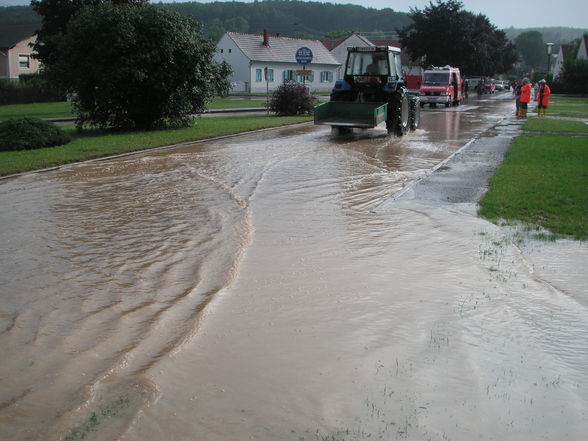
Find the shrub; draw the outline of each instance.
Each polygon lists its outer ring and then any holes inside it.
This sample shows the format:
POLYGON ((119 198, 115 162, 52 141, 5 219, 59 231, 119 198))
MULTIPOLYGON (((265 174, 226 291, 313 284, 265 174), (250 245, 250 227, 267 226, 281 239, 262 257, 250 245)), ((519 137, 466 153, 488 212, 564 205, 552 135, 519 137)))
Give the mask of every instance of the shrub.
POLYGON ((283 84, 276 89, 273 94, 269 106, 271 110, 275 112, 279 116, 291 116, 309 114, 312 112, 314 105, 314 98, 310 96, 306 88, 303 84, 292 81, 283 84))
POLYGON ((46 81, 44 77, 37 73, 35 74, 21 74, 18 79, 0 79, 0 105, 21 104, 40 102, 63 101, 65 97, 58 90, 46 81))
POLYGON ((0 151, 10 151, 36 149, 46 147, 51 147, 65 144, 71 141, 70 137, 54 124, 43 120, 31 118, 21 118, 17 119, 11 119, 0 123, 0 151))

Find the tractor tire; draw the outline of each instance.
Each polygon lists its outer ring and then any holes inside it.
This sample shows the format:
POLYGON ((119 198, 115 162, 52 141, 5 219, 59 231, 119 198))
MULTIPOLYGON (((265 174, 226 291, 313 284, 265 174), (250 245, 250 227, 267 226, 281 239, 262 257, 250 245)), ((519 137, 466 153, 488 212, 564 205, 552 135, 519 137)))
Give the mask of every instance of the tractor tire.
POLYGON ((417 99, 412 99, 410 102, 410 107, 409 126, 411 131, 415 130, 419 127, 420 123, 420 112, 421 106, 417 105, 418 101, 417 99))
POLYGON ((396 136, 400 137, 407 133, 409 126, 409 101, 406 92, 402 89, 394 94, 391 99, 388 106, 390 113, 386 122, 388 133, 392 133, 396 136))

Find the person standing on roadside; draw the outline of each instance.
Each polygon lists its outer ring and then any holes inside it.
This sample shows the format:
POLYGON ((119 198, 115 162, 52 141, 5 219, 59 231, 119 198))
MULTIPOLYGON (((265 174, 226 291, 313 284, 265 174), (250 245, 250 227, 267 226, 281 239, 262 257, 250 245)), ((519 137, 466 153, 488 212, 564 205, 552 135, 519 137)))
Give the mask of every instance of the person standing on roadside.
POLYGON ((515 97, 516 113, 517 118, 521 117, 520 116, 520 101, 521 87, 522 85, 520 81, 513 84, 513 93, 515 97))
POLYGON ((537 112, 539 117, 546 115, 547 108, 549 104, 550 94, 551 93, 550 88, 546 83, 546 79, 542 79, 539 83, 539 88, 537 96, 538 109, 537 112))
POLYGON ((531 99, 531 94, 532 86, 528 78, 523 78, 523 84, 521 88, 520 101, 520 107, 519 118, 527 118, 528 105, 531 99))

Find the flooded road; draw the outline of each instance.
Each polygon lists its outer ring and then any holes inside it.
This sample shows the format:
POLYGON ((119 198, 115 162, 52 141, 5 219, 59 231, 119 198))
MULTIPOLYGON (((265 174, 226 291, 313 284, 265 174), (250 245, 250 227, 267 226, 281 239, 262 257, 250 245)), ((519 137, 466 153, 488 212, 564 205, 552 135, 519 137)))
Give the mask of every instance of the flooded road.
POLYGON ((34 174, 0 182, 0 440, 295 440, 584 440, 588 427, 588 292, 583 274, 585 247, 580 246, 569 266, 578 274, 570 286, 547 281, 551 259, 547 258, 536 271, 502 229, 452 207, 435 207, 412 201, 383 204, 389 197, 421 177, 479 133, 513 113, 510 95, 488 97, 454 109, 423 110, 421 129, 402 139, 388 138, 383 128, 334 139, 327 128, 306 125, 68 167, 50 173, 34 174))

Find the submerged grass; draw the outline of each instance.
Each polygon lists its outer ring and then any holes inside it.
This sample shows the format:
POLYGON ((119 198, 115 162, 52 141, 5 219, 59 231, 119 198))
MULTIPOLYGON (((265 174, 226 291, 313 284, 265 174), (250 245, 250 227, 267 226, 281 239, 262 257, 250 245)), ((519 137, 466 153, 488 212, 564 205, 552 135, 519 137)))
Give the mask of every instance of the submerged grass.
POLYGON ((248 131, 281 126, 303 122, 311 120, 309 116, 283 117, 260 115, 240 115, 205 118, 198 119, 194 124, 187 128, 141 132, 111 132, 96 130, 85 130, 79 134, 71 125, 65 129, 74 137, 72 142, 63 146, 33 150, 5 152, 0 152, 0 176, 31 170, 48 168, 68 163, 119 154, 143 150, 151 148, 185 142, 205 139, 248 131))
POLYGON ((77 441, 83 439, 91 432, 95 431, 104 420, 118 415, 120 411, 129 405, 129 399, 125 397, 120 397, 119 399, 103 408, 98 412, 93 412, 81 425, 74 429, 65 436, 61 441, 77 441))

